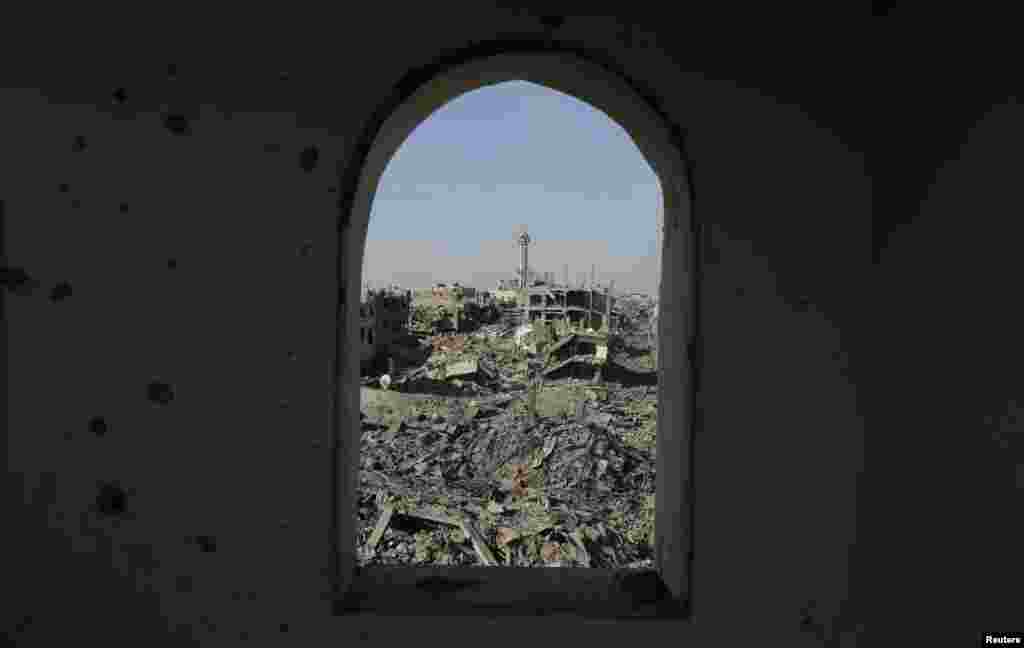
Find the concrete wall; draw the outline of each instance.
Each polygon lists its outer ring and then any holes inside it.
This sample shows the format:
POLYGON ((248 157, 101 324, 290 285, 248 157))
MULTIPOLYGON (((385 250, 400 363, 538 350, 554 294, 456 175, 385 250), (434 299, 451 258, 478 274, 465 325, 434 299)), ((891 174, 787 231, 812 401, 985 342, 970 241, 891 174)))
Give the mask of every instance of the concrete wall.
MULTIPOLYGON (((1021 208, 1012 165, 1020 148, 1020 111, 1013 103, 947 124, 940 103, 927 106, 946 130, 916 126, 922 144, 939 137, 949 148, 929 155, 908 151, 874 182, 917 187, 872 210, 872 187, 862 150, 895 140, 861 126, 873 90, 861 81, 860 33, 735 35, 735 48, 669 16, 570 17, 551 33, 536 13, 473 6, 449 22, 418 8, 360 14, 359 24, 309 19, 291 29, 279 15, 245 17, 281 39, 231 21, 203 36, 164 23, 145 29, 103 27, 69 15, 39 31, 20 26, 4 59, 0 159, 5 261, 39 282, 31 296, 5 292, 7 452, 3 627, 23 645, 63 645, 68 636, 111 644, 324 645, 360 640, 384 646, 451 630, 450 619, 339 618, 330 616, 331 574, 339 568, 329 538, 352 532, 331 479, 346 440, 333 439, 337 365, 357 332, 339 340, 339 296, 359 261, 337 258, 353 164, 367 151, 367 125, 384 117, 399 78, 461 49, 550 43, 584 53, 627 74, 685 136, 695 217, 701 225, 699 293, 673 297, 699 304, 699 339, 687 354, 700 368, 693 454, 693 619, 685 623, 573 624, 570 635, 593 646, 664 640, 667 632, 698 645, 869 645, 893 645, 889 626, 959 640, 982 628, 1013 627, 1013 598, 995 587, 1000 573, 1019 574, 1019 534, 1002 526, 1021 501, 1019 382, 1006 381, 1021 354, 1015 300, 1019 250, 1009 224, 1021 208), (879 239, 886 209, 921 215, 879 239), (808 51, 831 54, 829 76, 803 72, 808 51), (871 461, 865 464, 865 431, 871 423, 871 461), (906 176, 914 166, 942 171, 906 176)), ((508 646, 555 632, 566 619, 516 619, 513 632, 494 631, 487 620, 459 620, 467 633, 486 632, 489 643, 508 646)), ((667 257, 664 273, 685 271, 685 253, 667 257)), ((683 350, 686 338, 663 329, 663 346, 683 350)))
MULTIPOLYGON (((870 391, 860 407, 871 426, 867 467, 858 489, 858 542, 851 554, 851 597, 865 603, 864 616, 889 619, 906 628, 904 636, 936 637, 935 645, 970 642, 982 631, 1021 629, 1020 597, 1005 588, 1024 576, 1020 547, 1024 537, 1008 523, 1024 503, 1024 427, 1019 360, 1024 354, 1018 314, 1021 244, 1019 216, 1024 208, 1017 169, 1024 144, 1024 113, 1018 101, 1019 83, 998 28, 960 16, 948 25, 931 25, 912 56, 892 60, 892 75, 880 92, 903 87, 900 101, 885 110, 893 131, 888 149, 873 162, 876 266, 864 285, 874 302, 870 391), (970 54, 942 45, 953 24, 961 34, 993 37, 989 46, 970 54)), ((894 33, 890 52, 900 47, 894 33)))

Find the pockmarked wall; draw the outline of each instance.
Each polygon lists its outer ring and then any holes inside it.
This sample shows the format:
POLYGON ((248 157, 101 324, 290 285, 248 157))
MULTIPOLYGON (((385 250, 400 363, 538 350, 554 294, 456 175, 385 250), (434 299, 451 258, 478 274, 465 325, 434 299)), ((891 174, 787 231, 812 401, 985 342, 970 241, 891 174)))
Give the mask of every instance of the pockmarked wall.
MULTIPOLYGON (((5 479, 7 557, 3 627, 25 645, 56 645, 71 627, 80 639, 218 645, 249 642, 306 645, 362 640, 382 646, 450 628, 451 620, 418 618, 414 623, 330 616, 331 536, 353 533, 353 521, 337 514, 343 494, 332 491, 332 410, 337 350, 339 177, 358 151, 361 131, 401 75, 461 47, 536 39, 591 54, 629 74, 677 127, 685 130, 699 232, 699 340, 688 352, 700 368, 694 444, 693 619, 685 622, 590 623, 573 627, 589 644, 612 645, 671 632, 715 646, 739 635, 771 645, 853 645, 864 624, 846 608, 864 430, 848 337, 866 321, 860 278, 867 270, 871 193, 860 156, 806 112, 752 88, 708 76, 662 31, 612 19, 569 18, 555 31, 529 12, 477 9, 427 31, 380 15, 342 39, 308 38, 303 48, 278 47, 241 34, 227 48, 215 41, 134 40, 130 52, 97 45, 95 30, 68 59, 30 59, 6 72, 0 127, 5 265, 24 272, 5 294, 8 468, 5 479), (387 45, 380 45, 375 25, 388 26, 387 45)), ((571 621, 539 618, 511 621, 465 620, 465 624, 514 623, 519 633, 489 631, 490 641, 506 646, 571 621)))

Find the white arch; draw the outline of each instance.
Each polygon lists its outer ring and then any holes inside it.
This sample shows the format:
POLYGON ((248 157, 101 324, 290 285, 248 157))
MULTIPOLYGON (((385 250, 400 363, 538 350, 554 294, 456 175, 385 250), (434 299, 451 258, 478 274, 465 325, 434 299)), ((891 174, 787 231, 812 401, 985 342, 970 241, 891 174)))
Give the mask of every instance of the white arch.
MULTIPOLYGON (((659 383, 656 506, 656 564, 662 578, 674 595, 684 600, 688 595, 689 513, 684 495, 689 483, 690 393, 685 346, 693 330, 694 315, 691 303, 692 246, 687 175, 682 153, 673 143, 672 134, 662 120, 634 90, 615 74, 574 55, 563 53, 500 54, 453 67, 427 82, 389 116, 377 135, 361 171, 346 230, 339 241, 345 303, 340 330, 342 348, 338 399, 340 420, 342 515, 353 520, 359 460, 358 433, 347 434, 346 421, 358 422, 358 354, 345 351, 358 348, 355 339, 358 322, 359 286, 372 203, 381 177, 389 161, 413 131, 442 106, 467 92, 509 81, 529 81, 575 97, 606 114, 629 134, 661 183, 664 215, 659 296, 659 330, 671 344, 660 344, 658 363, 659 383)), ((352 538, 341 538, 342 569, 354 551, 352 538)))

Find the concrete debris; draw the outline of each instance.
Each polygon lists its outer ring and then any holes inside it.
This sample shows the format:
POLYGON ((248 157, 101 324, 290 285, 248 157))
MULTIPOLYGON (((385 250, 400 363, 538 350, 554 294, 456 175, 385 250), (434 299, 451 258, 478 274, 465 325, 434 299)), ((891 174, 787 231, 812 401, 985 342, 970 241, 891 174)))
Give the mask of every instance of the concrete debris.
POLYGON ((393 369, 365 382, 360 394, 362 427, 358 541, 360 565, 382 565, 651 567, 653 563, 657 388, 648 330, 644 321, 613 336, 579 330, 562 332, 540 321, 524 326, 506 321, 489 324, 471 334, 407 336, 427 358, 418 366, 392 359, 393 369))
POLYGON ((429 373, 430 377, 442 379, 450 379, 454 378, 467 379, 474 377, 478 371, 479 363, 477 358, 470 357, 462 360, 457 360, 447 364, 434 371, 429 373))
POLYGON ((508 337, 513 335, 516 328, 499 323, 480 327, 474 334, 476 337, 488 337, 493 338, 504 337, 508 337))

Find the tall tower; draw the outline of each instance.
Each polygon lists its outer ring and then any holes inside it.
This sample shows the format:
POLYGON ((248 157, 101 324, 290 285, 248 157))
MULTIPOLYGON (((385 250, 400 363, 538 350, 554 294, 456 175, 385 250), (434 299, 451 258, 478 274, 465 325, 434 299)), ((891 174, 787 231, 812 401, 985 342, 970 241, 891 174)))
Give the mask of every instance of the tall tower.
POLYGON ((528 261, 528 247, 531 241, 525 224, 520 227, 520 232, 517 240, 521 249, 521 272, 520 287, 524 289, 528 287, 528 274, 529 270, 528 261))

